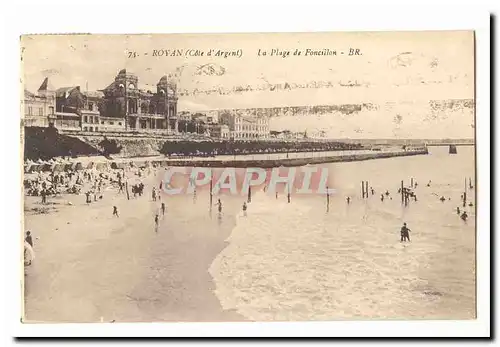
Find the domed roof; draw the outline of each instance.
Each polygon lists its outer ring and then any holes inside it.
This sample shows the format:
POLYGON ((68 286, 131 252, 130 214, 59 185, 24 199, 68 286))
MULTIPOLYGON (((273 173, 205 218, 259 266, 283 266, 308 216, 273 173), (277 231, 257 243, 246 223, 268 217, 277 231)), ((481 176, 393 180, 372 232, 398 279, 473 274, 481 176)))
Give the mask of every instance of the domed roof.
POLYGON ((177 81, 174 76, 170 75, 165 75, 159 80, 158 85, 161 86, 167 86, 173 89, 175 89, 177 85, 177 81))

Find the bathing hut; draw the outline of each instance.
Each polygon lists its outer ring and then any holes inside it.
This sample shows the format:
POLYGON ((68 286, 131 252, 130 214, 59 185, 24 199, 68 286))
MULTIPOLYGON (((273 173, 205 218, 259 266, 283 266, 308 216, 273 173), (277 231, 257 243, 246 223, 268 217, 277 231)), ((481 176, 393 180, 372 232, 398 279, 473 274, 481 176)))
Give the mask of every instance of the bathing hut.
POLYGON ((104 171, 108 169, 109 167, 107 162, 98 162, 100 163, 96 163, 96 169, 99 170, 104 171))
POLYGON ((449 154, 457 154, 457 150, 456 145, 450 145, 449 148, 449 154))
POLYGON ((111 168, 114 169, 125 169, 126 165, 124 162, 112 162, 111 164, 111 168))
POLYGON ((63 172, 65 167, 65 164, 59 163, 55 163, 57 164, 52 164, 52 172, 63 172))

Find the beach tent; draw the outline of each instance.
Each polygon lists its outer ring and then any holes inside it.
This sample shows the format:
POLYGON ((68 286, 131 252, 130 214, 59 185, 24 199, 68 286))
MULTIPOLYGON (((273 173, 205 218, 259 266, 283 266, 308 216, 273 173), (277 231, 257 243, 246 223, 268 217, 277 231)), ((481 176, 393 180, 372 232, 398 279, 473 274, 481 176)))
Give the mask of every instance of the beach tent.
POLYGON ((40 171, 40 164, 38 164, 34 163, 36 164, 31 164, 29 168, 29 173, 36 172, 40 171))
POLYGON ((70 162, 65 164, 64 165, 64 171, 72 171, 75 164, 76 163, 72 163, 70 162))
POLYGON ((95 167, 95 163, 93 162, 89 162, 86 167, 86 169, 93 169, 95 167))
POLYGON ((40 165, 40 171, 51 171, 52 167, 52 164, 46 163, 40 165))
POLYGON ((111 168, 114 169, 124 169, 126 166, 126 164, 122 162, 112 162, 111 164, 111 168))
POLYGON ((81 162, 77 162, 74 168, 74 170, 83 170, 83 164, 81 162))
POLYGON ((100 163, 96 163, 96 169, 99 170, 106 170, 110 167, 109 166, 107 162, 98 162, 100 163))
POLYGON ((63 172, 65 167, 65 164, 59 163, 57 164, 53 164, 52 167, 52 172, 63 172))

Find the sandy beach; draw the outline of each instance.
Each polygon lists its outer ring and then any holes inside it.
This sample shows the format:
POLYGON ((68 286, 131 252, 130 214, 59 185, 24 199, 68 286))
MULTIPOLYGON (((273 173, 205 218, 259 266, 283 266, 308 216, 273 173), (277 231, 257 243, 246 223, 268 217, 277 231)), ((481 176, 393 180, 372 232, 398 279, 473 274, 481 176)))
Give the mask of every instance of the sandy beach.
MULTIPOLYGON (((153 175, 143 180, 145 184, 145 195, 127 200, 126 194, 120 193, 115 189, 106 190, 103 199, 86 205, 84 194, 50 197, 47 205, 41 205, 39 197, 25 197, 25 230, 32 230, 36 261, 25 270, 25 322, 112 322, 191 321, 241 321, 243 317, 231 311, 224 311, 213 292, 214 284, 208 270, 213 260, 226 246, 226 239, 234 226, 234 216, 229 209, 219 220, 216 216, 207 219, 208 209, 180 210, 185 204, 172 204, 164 197, 167 207, 167 214, 160 219, 160 228, 155 233, 154 216, 158 211, 161 203, 152 201, 151 190, 156 179, 153 175), (112 206, 118 206, 120 217, 112 216, 112 206), (45 214, 37 210, 42 207, 48 208, 45 214), (208 220, 212 223, 201 222, 208 220)), ((193 200, 191 195, 177 198, 193 200)))

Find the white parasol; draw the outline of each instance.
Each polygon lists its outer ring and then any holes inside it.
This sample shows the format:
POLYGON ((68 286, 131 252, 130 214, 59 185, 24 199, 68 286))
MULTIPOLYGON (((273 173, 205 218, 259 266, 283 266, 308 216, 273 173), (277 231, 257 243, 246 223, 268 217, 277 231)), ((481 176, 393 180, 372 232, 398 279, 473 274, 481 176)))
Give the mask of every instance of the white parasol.
POLYGON ((32 263, 35 258, 35 253, 32 247, 29 243, 25 241, 24 244, 24 262, 25 266, 28 266, 32 264, 32 263))

